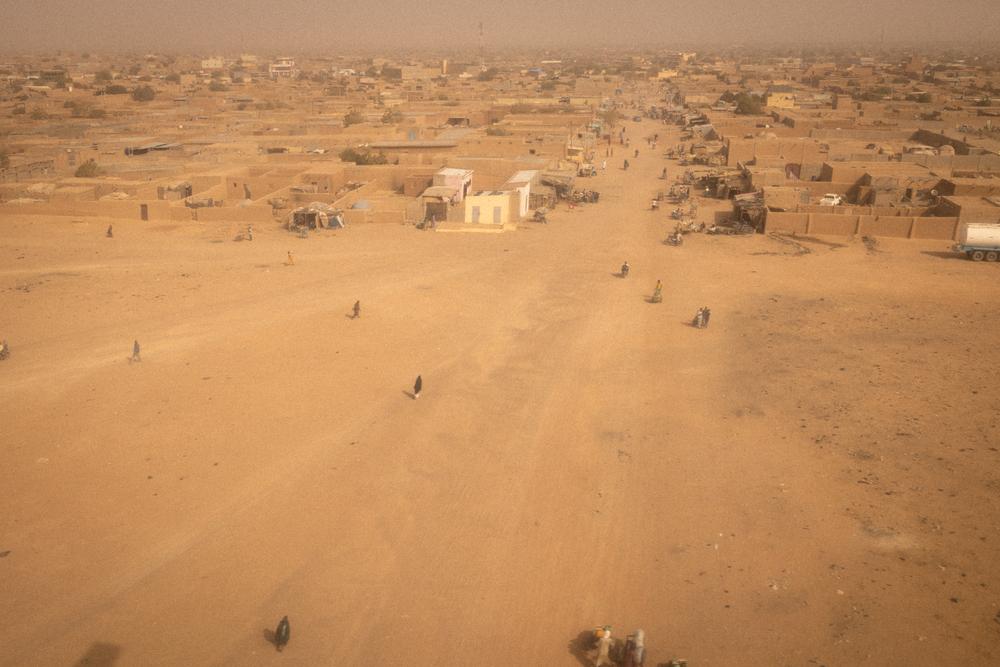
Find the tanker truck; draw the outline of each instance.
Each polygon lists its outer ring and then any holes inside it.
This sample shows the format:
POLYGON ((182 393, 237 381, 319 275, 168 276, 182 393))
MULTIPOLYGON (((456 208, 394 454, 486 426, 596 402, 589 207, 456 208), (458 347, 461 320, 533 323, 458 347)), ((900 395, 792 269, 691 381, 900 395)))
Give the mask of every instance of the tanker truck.
POLYGON ((954 247, 955 251, 965 253, 972 261, 981 261, 996 262, 1000 256, 1000 224, 974 223, 967 223, 960 231, 959 241, 954 247))

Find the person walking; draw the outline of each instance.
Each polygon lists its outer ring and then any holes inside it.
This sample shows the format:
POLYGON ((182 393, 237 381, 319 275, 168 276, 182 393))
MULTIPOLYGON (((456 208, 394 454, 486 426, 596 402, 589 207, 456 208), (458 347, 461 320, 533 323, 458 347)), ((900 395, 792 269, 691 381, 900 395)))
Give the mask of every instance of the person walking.
POLYGON ((708 307, 703 307, 703 328, 707 328, 709 323, 711 312, 708 307))
POLYGON ((254 236, 253 235, 253 227, 252 225, 248 225, 247 230, 247 237, 249 241, 253 241, 254 236))
POLYGON ((606 171, 607 164, 607 160, 605 159, 603 160, 602 161, 601 168, 602 172, 606 171))
POLYGON ((130 358, 130 362, 141 362, 140 345, 137 340, 134 340, 132 354, 130 358))
POLYGON ((106 237, 109 238, 113 238, 113 225, 109 224, 109 225, 106 232, 106 237))
POLYGON ((611 630, 610 626, 605 626, 602 634, 597 640, 597 646, 598 652, 594 667, 601 667, 604 665, 614 665, 610 658, 610 651, 612 643, 611 630))
POLYGON ((418 399, 422 390, 422 378, 419 374, 415 381, 414 385, 413 396, 414 400, 418 399))
POLYGON ((360 318, 360 302, 361 301, 357 300, 354 305, 353 308, 353 319, 357 319, 360 318))
POLYGON ((3 339, 0 343, 0 360, 6 360, 10 355, 10 348, 8 343, 6 339, 3 339))
POLYGON ((290 624, 287 616, 284 616, 279 623, 274 634, 274 641, 277 651, 281 652, 288 643, 290 639, 290 624))
POLYGON ((288 250, 290 251, 287 251, 287 265, 291 266, 294 265, 294 257, 292 251, 288 250))

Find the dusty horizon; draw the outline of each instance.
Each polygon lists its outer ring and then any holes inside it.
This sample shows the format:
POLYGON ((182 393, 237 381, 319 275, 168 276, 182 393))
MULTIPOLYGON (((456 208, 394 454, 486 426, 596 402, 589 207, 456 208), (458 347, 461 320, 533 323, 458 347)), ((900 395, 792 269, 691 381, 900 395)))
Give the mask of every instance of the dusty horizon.
POLYGON ((297 53, 351 49, 442 49, 478 47, 478 23, 484 24, 483 43, 486 49, 673 46, 712 45, 812 46, 822 44, 962 44, 992 49, 996 42, 990 27, 1000 24, 1000 5, 990 0, 961 0, 945 4, 921 0, 907 2, 846 0, 831 5, 814 0, 807 0, 792 6, 772 0, 765 0, 752 6, 694 6, 676 2, 636 0, 625 13, 613 5, 585 0, 574 2, 512 0, 501 6, 450 0, 426 8, 392 0, 370 7, 338 2, 319 7, 307 2, 289 2, 279 7, 254 0, 242 3, 223 2, 207 6, 187 0, 158 4, 99 0, 85 5, 64 0, 12 1, 6 13, 2 34, 5 53, 20 52, 91 50, 102 52, 169 50, 173 52, 266 51, 297 53))

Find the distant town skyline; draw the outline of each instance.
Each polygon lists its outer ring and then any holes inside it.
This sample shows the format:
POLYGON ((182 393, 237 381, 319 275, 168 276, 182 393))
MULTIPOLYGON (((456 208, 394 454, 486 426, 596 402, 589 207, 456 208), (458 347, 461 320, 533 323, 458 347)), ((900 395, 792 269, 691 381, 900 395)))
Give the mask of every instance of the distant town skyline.
POLYGON ((1000 43, 995 31, 1000 22, 1000 3, 995 0, 955 0, 945 3, 928 0, 804 0, 794 3, 763 0, 753 3, 694 3, 671 0, 637 0, 624 4, 586 0, 508 0, 502 3, 444 0, 431 4, 386 0, 373 4, 337 1, 319 3, 297 0, 276 3, 251 0, 205 3, 186 0, 167 2, 96 0, 86 3, 63 0, 8 0, 0 33, 0 47, 6 52, 63 50, 207 52, 258 51, 312 52, 345 49, 432 48, 476 47, 479 42, 478 24, 483 23, 485 49, 638 46, 705 43, 712 46, 744 44, 805 45, 812 43, 874 43, 897 44, 961 42, 994 50, 1000 43))

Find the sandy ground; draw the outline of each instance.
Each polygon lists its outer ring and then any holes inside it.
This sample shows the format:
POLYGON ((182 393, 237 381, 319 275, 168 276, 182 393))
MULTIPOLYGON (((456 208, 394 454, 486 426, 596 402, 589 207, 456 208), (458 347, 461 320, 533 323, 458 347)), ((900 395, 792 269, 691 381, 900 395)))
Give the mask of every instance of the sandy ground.
POLYGON ((579 637, 596 624, 612 624, 619 637, 639 626, 646 630, 650 666, 681 656, 693 665, 985 665, 1000 662, 1000 400, 995 373, 1000 366, 1000 268, 949 256, 946 244, 887 240, 870 250, 859 240, 801 239, 799 248, 764 236, 729 238, 690 235, 680 249, 665 245, 668 211, 647 211, 665 161, 645 150, 626 173, 614 165, 589 183, 604 193, 601 201, 504 234, 435 234, 398 226, 355 227, 301 239, 261 226, 254 242, 232 242, 234 228, 118 223, 114 239, 104 239, 105 222, 6 217, 0 221, 0 336, 9 339, 14 355, 0 364, 2 514, 0 518, 0 665, 592 665, 579 637), (292 639, 282 654, 270 643, 271 629, 288 614, 292 639), (687 324, 702 304, 713 308, 710 329, 687 324), (647 302, 657 278, 666 284, 663 304, 647 302), (128 363, 133 338, 142 344, 142 363, 128 363), (418 372, 425 380, 419 401, 408 395, 418 372), (626 258, 634 269, 626 280, 613 275, 626 258), (347 317, 360 298, 362 318, 347 317))

